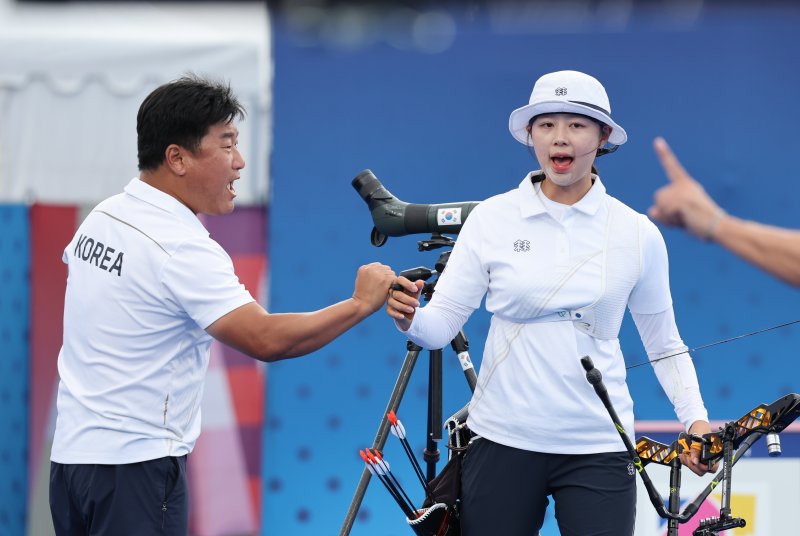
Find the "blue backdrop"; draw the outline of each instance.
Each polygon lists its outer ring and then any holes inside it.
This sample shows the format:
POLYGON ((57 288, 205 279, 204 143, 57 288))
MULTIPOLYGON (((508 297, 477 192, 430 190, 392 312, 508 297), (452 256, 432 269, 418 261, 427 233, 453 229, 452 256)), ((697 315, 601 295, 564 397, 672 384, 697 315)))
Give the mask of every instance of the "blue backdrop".
POLYGON ((28 276, 30 267, 29 258, 29 227, 27 206, 22 205, 0 204, 0 225, 4 231, 0 235, 0 314, 3 323, 0 329, 0 430, 0 517, 0 534, 14 535, 23 533, 25 526, 26 497, 28 492, 27 476, 28 436, 27 416, 28 390, 28 369, 29 291, 28 276))
MULTIPOLYGON (((432 266, 440 252, 418 253, 416 243, 423 235, 391 239, 379 250, 368 243, 372 224, 365 204, 349 185, 354 175, 369 167, 398 198, 419 204, 481 199, 515 187, 525 173, 538 167, 526 148, 514 141, 506 129, 509 111, 526 103, 535 78, 551 70, 576 69, 596 75, 609 91, 615 118, 628 130, 630 142, 598 163, 609 192, 640 212, 648 210, 654 190, 666 181, 650 146, 655 135, 665 136, 686 166, 732 214, 795 227, 799 187, 794 175, 800 147, 796 29, 800 23, 799 8, 697 7, 686 11, 637 5, 623 22, 597 13, 582 19, 544 18, 530 11, 513 18, 475 9, 452 11, 452 44, 436 54, 399 46, 390 38, 388 21, 372 19, 372 39, 359 46, 352 41, 325 44, 319 33, 299 31, 288 17, 275 20, 273 199, 271 219, 271 310, 276 311, 312 310, 350 296, 357 266, 374 260, 390 264, 396 271, 420 265, 432 266)), ((265 450, 264 534, 337 534, 363 467, 356 451, 371 444, 405 354, 405 341, 381 312, 312 357, 270 366, 265 450)), ((797 318, 795 292, 714 246, 698 242, 677 231, 666 230, 676 315, 685 341, 693 347, 797 318)), ((712 420, 736 417, 757 404, 800 389, 797 360, 798 329, 786 328, 696 353, 695 360, 712 420)), ((400 512, 377 482, 371 483, 352 535, 408 535, 400 512)), ((427 359, 423 353, 399 412, 418 452, 425 439, 427 359)), ((629 380, 639 420, 675 418, 649 366, 631 370, 629 380)), ((470 396, 454 355, 445 352, 445 416, 464 405, 470 396)), ((390 438, 385 452, 418 501, 422 496, 399 446, 390 438)), ((465 326, 478 365, 489 318, 478 312, 465 326)), ((630 365, 646 358, 629 317, 620 336, 630 365)))

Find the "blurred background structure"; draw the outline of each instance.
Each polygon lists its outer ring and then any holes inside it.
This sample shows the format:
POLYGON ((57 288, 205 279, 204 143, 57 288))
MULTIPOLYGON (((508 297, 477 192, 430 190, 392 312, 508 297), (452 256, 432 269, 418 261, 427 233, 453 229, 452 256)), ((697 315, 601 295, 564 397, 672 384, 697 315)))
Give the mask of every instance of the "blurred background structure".
MULTIPOLYGON (((231 216, 205 219, 212 234, 232 254, 239 277, 270 311, 312 310, 349 296, 357 266, 376 260, 399 270, 432 265, 442 251, 418 253, 420 235, 392 238, 380 249, 369 244, 372 223, 366 206, 349 182, 367 167, 401 200, 418 203, 480 200, 514 187, 537 162, 507 131, 508 113, 526 102, 535 79, 547 72, 570 68, 595 75, 608 89, 615 119, 628 130, 629 143, 597 163, 608 192, 642 213, 650 206, 653 191, 666 182, 651 147, 654 136, 665 136, 688 169, 730 213, 782 226, 798 228, 800 183, 793 178, 800 149, 800 107, 797 103, 800 7, 796 2, 695 0, 637 2, 632 0, 379 2, 293 1, 245 2, 26 1, 0 0, 0 342, 0 535, 49 535, 46 489, 65 272, 59 256, 86 209, 119 190, 136 173, 135 115, 142 98, 153 88, 190 70, 228 80, 249 108, 240 143, 247 160, 237 209, 231 216)), ((363 467, 357 451, 371 444, 405 354, 405 340, 380 312, 311 357, 264 366, 215 345, 204 405, 204 431, 191 461, 193 535, 337 535, 363 467)), ((797 319, 798 293, 718 248, 672 230, 663 230, 670 254, 673 299, 682 336, 690 348, 797 319)), ((735 419, 758 404, 800 390, 800 328, 792 326, 696 352, 695 362, 712 420, 735 419)), ((800 441, 787 432, 783 459, 767 460, 759 450, 734 473, 734 506, 749 522, 737 535, 791 534, 798 530, 784 515, 800 498, 800 441)), ((640 432, 668 431, 674 416, 649 366, 628 372, 640 432)), ((377 482, 371 483, 351 533, 355 535, 410 535, 400 512, 377 482)), ((424 447, 427 400, 427 357, 422 354, 399 411, 417 453, 424 447)), ((449 415, 468 402, 469 392, 454 354, 445 349, 444 415, 449 415)), ((416 500, 423 498, 400 447, 390 438, 385 453, 416 500)), ((489 315, 478 311, 465 326, 478 368, 489 315)), ((632 323, 627 317, 620 338, 629 365, 647 359, 632 323)), ((658 536, 666 531, 646 502, 639 505, 637 536, 658 536)), ((686 475, 686 497, 703 480, 686 475)), ((550 516, 542 535, 558 534, 550 516)))

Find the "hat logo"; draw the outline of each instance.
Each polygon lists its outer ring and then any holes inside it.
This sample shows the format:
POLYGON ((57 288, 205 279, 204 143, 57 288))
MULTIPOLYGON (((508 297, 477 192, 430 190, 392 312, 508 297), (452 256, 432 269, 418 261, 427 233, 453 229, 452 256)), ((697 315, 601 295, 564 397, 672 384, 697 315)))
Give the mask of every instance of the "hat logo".
POLYGON ((567 94, 567 88, 565 87, 557 87, 555 90, 555 95, 558 96, 566 96, 567 94))

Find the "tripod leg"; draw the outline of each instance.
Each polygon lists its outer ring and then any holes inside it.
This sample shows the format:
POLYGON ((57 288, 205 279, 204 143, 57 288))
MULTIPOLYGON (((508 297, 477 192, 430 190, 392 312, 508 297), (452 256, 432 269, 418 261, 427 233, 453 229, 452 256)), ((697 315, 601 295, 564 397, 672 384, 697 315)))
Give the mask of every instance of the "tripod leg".
MULTIPOLYGON (((474 393, 477 383, 477 374, 468 351, 469 343, 462 329, 451 342, 451 346, 456 353, 469 386, 470 391, 474 393)), ((469 405, 467 404, 455 414, 450 417, 459 423, 466 422, 468 415, 468 409, 469 405)))
POLYGON ((430 351, 428 398, 427 442, 423 457, 427 464, 426 478, 429 483, 436 475, 436 465, 440 458, 437 442, 442 439, 442 349, 430 351))
MULTIPOLYGON (((409 341, 407 345, 407 353, 389 400, 387 408, 383 413, 379 428, 371 448, 382 451, 388 436, 390 425, 386 414, 392 411, 397 411, 407 386, 421 348, 409 341)), ((357 513, 360 507, 371 477, 369 472, 365 467, 338 536, 348 536, 352 527, 357 513)))
POLYGON ((468 352, 469 343, 462 329, 452 341, 451 346, 456 353, 470 388, 471 392, 474 392, 477 384, 477 376, 471 359, 468 352))

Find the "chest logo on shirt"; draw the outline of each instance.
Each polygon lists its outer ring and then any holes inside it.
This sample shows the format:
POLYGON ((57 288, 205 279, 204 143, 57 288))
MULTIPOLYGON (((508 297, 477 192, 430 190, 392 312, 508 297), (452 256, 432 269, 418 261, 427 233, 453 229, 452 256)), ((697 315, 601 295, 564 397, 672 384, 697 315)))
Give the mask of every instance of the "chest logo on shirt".
POLYGON ((530 242, 527 240, 519 240, 519 239, 514 242, 513 246, 515 252, 526 252, 530 251, 530 242))
POLYGON ((74 251, 74 256, 95 266, 110 273, 114 272, 121 277, 124 253, 106 245, 90 237, 80 235, 77 241, 74 251))

